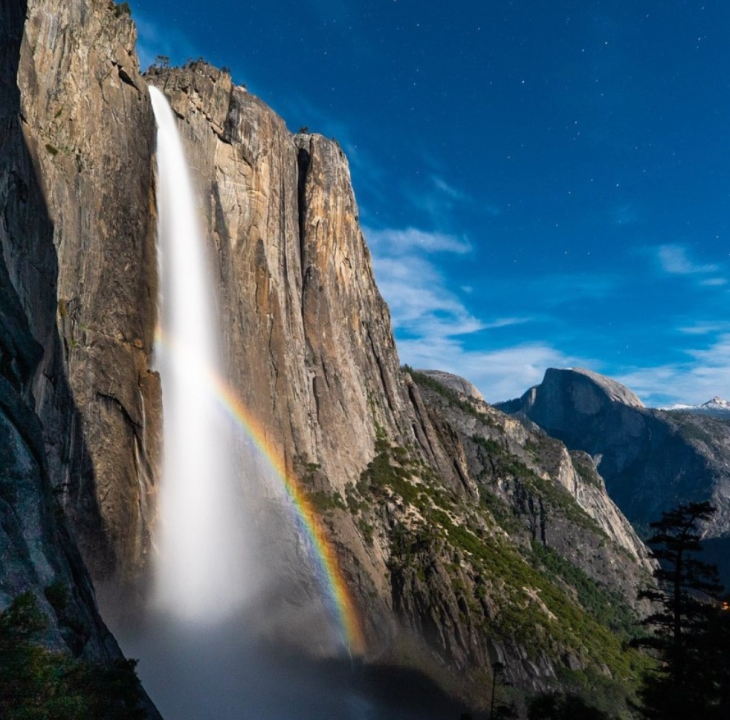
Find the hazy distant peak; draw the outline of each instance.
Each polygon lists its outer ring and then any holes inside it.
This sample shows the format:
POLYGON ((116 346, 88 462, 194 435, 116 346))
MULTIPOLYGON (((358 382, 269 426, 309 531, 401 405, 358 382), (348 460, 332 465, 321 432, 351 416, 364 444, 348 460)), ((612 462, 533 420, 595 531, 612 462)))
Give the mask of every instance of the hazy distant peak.
POLYGON ((675 404, 665 409, 669 411, 708 415, 718 417, 730 417, 730 402, 716 395, 710 400, 700 405, 675 404))

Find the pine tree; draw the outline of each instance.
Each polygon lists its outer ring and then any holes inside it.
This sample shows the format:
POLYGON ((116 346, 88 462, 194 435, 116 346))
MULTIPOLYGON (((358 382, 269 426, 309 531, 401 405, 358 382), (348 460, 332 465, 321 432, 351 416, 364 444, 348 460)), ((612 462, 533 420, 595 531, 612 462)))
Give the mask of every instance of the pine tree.
POLYGON ((658 587, 643 590, 639 595, 653 602, 657 610, 642 622, 653 632, 636 643, 656 650, 662 664, 660 670, 645 677, 641 695, 646 719, 666 720, 719 717, 723 682, 716 662, 727 655, 727 644, 722 633, 717 632, 718 622, 725 626, 718 599, 722 590, 716 567, 699 561, 697 554, 702 550, 700 524, 713 516, 716 509, 706 502, 686 504, 664 513, 661 520, 651 524, 655 534, 646 541, 653 549, 653 554, 660 564, 654 574, 658 587))

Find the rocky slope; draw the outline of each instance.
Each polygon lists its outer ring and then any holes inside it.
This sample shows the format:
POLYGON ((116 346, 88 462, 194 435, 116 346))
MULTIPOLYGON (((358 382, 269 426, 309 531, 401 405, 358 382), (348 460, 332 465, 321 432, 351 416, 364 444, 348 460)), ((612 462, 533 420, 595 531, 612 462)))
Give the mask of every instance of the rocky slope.
MULTIPOLYGON (((572 449, 585 451, 593 457, 613 499, 633 524, 646 533, 648 523, 659 518, 662 512, 683 502, 708 500, 719 509, 716 516, 706 527, 706 538, 712 539, 730 538, 730 422, 708 415, 645 408, 629 390, 612 380, 588 371, 548 369, 542 383, 526 392, 521 399, 500 405, 505 411, 526 417, 572 449)), ((723 560, 724 572, 728 570, 727 560, 723 560)))
POLYGON ((653 566, 646 548, 626 519, 607 495, 605 485, 590 456, 580 451, 570 453, 562 443, 546 435, 537 428, 532 429, 481 401, 434 380, 434 375, 413 372, 430 417, 443 443, 452 455, 461 459, 463 469, 482 502, 518 549, 532 542, 553 550, 600 584, 619 593, 629 605, 636 607, 636 590, 644 583, 653 566), (630 559, 627 565, 618 558, 630 559))
MULTIPOLYGON (((23 139, 17 130, 2 152, 29 150, 21 161, 38 169, 37 185, 7 171, 3 250, 18 312, 4 326, 3 374, 21 379, 18 392, 41 417, 50 481, 57 491, 95 581, 113 589, 118 603, 133 605, 125 592, 142 577, 154 524, 161 406, 158 379, 149 367, 155 318, 154 193, 154 124, 145 83, 161 87, 172 103, 199 189, 215 272, 228 362, 227 381, 290 474, 299 476, 319 510, 366 625, 369 661, 415 665, 471 699, 485 696, 484 674, 495 659, 507 660, 509 680, 526 691, 593 681, 615 689, 632 684, 637 660, 610 630, 628 631, 635 588, 645 580, 648 568, 643 548, 607 497, 592 462, 502 416, 469 393, 465 380, 444 396, 440 382, 400 370, 387 308, 375 286, 369 254, 361 233, 346 160, 337 143, 313 134, 291 135, 280 118, 227 75, 202 62, 180 69, 154 69, 143 79, 134 54, 134 28, 123 7, 101 0, 30 0, 18 73, 23 139), (38 212, 41 185, 47 210, 38 212)), ((297 607, 318 594, 301 568, 301 547, 283 506, 264 491, 257 500, 260 526, 280 529, 270 548, 270 568, 283 582, 270 606, 297 607)))
POLYGON ((437 381, 442 385, 455 391, 463 394, 473 399, 484 401, 484 398, 476 387, 471 382, 466 379, 448 372, 436 370, 417 370, 420 374, 425 375, 437 381))

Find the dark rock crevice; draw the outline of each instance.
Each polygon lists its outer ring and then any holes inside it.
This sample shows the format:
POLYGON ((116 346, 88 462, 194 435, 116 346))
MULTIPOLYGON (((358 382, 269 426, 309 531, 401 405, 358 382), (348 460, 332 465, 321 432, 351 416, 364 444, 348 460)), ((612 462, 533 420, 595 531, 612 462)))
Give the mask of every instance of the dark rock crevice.
POLYGON ((297 187, 298 191, 297 199, 298 203, 298 226, 299 248, 302 276, 302 286, 305 287, 306 283, 306 276, 308 268, 308 254, 306 250, 306 230, 305 232, 307 213, 307 183, 311 165, 311 153, 303 147, 299 147, 297 155, 298 179, 297 187))

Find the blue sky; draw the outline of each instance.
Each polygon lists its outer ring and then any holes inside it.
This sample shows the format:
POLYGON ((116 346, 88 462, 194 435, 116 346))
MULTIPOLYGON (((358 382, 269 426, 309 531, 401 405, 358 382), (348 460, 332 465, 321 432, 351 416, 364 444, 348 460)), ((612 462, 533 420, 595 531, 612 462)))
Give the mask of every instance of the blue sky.
POLYGON ((233 77, 272 106, 295 132, 302 126, 338 139, 348 156, 365 233, 373 251, 377 283, 391 308, 402 363, 452 371, 472 379, 490 402, 514 397, 541 380, 546 367, 580 365, 618 378, 650 405, 704 401, 715 395, 730 396, 730 80, 727 70, 730 44, 730 4, 725 0, 510 0, 279 0, 275 2, 129 0, 139 29, 139 52, 144 66, 160 53, 176 64, 199 56, 232 70, 233 77))

